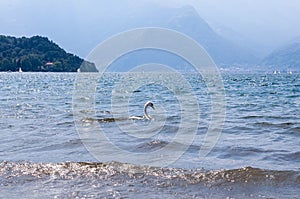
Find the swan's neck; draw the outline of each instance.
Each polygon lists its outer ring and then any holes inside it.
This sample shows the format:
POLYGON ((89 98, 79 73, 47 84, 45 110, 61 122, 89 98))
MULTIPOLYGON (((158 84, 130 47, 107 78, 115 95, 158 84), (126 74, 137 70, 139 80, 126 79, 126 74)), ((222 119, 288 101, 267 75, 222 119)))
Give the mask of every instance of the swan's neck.
POLYGON ((144 113, 145 119, 146 117, 149 121, 150 120, 153 118, 147 113, 147 109, 148 105, 145 105, 144 108, 144 113))

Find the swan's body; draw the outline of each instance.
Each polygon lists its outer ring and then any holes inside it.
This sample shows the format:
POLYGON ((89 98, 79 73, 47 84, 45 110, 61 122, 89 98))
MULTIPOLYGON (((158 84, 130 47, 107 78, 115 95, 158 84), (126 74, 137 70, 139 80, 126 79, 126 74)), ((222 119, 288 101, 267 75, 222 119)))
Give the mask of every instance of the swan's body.
POLYGON ((130 119, 138 120, 146 118, 146 119, 150 120, 153 118, 148 114, 147 109, 148 107, 152 107, 150 108, 155 109, 154 104, 151 102, 149 101, 145 103, 143 111, 144 111, 144 116, 141 117, 137 116, 131 116, 130 119))

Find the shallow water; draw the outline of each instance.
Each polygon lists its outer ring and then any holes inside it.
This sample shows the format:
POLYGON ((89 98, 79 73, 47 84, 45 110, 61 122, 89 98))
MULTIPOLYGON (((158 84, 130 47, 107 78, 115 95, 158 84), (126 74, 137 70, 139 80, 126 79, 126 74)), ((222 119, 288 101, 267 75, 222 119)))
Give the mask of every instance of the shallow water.
MULTIPOLYGON (((139 87, 130 87, 137 77, 133 74, 124 76, 120 73, 109 73, 100 78, 94 74, 84 74, 84 85, 76 81, 76 73, 0 73, 0 158, 1 162, 0 179, 0 198, 17 198, 21 195, 25 198, 55 197, 59 198, 92 197, 124 198, 128 197, 175 198, 224 198, 228 197, 243 198, 297 198, 300 186, 300 139, 300 74, 279 75, 267 74, 222 74, 226 97, 226 117, 222 133, 212 151, 205 157, 199 158, 199 152, 211 121, 212 112, 211 97, 203 78, 195 74, 184 74, 184 80, 161 74, 142 81, 139 87), (173 142, 179 129, 183 129, 187 136, 194 131, 195 122, 197 127, 195 136, 190 144, 186 140, 172 144, 173 155, 184 150, 179 159, 165 168, 148 166, 133 158, 131 154, 141 154, 146 157, 152 152, 157 152, 173 142), (118 154, 108 153, 99 145, 98 134, 91 127, 101 128, 107 139, 122 151, 127 151, 128 155, 120 158, 118 154), (157 108, 148 112, 155 118, 152 122, 145 120, 130 120, 127 116, 143 116, 143 104, 151 99, 157 108), (77 117, 74 104, 82 108, 81 112, 85 117, 77 117), (87 138, 80 131, 80 125, 89 130, 87 138), (102 156, 90 150, 89 143, 100 151, 102 156), (193 96, 197 99, 199 109, 188 109, 195 107, 193 96), (81 95, 76 95, 76 89, 83 85, 84 89, 79 89, 81 95), (94 85, 90 83, 97 79, 96 90, 92 90, 94 85), (188 91, 187 81, 192 89, 192 93, 188 91), (182 101, 187 102, 188 106, 182 106, 182 101), (128 100, 124 101, 123 96, 128 96, 128 100)), ((156 159, 148 159, 148 164, 157 163, 156 159)))

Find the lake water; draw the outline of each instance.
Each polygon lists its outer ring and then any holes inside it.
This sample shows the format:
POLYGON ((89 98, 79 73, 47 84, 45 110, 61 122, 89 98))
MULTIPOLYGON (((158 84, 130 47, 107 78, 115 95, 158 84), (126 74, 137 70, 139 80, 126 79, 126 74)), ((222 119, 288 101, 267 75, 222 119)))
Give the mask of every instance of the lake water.
POLYGON ((226 114, 224 125, 215 145, 205 157, 199 157, 199 152, 212 122, 214 107, 211 94, 206 84, 206 80, 199 75, 192 73, 184 74, 183 79, 165 74, 156 74, 148 79, 141 74, 107 73, 100 77, 96 74, 82 74, 80 79, 76 73, 0 73, 0 198, 11 198, 148 198, 298 198, 300 189, 300 74, 222 74, 222 81, 224 85, 226 114), (129 116, 143 116, 143 106, 148 99, 154 103, 155 110, 148 109, 148 113, 154 118, 150 121, 143 119, 130 119, 129 116), (188 142, 176 137, 179 131, 193 140, 188 142), (170 146, 160 157, 154 158, 150 155, 159 153, 170 146), (164 167, 158 166, 165 157, 164 167), (167 158, 178 156, 174 162, 167 158))

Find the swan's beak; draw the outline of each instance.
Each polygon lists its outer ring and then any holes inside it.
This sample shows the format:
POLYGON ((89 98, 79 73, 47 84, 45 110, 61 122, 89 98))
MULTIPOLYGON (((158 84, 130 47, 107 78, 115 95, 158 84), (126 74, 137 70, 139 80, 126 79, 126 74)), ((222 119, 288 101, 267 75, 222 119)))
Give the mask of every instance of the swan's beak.
POLYGON ((155 109, 154 104, 152 107, 154 111, 155 109))

